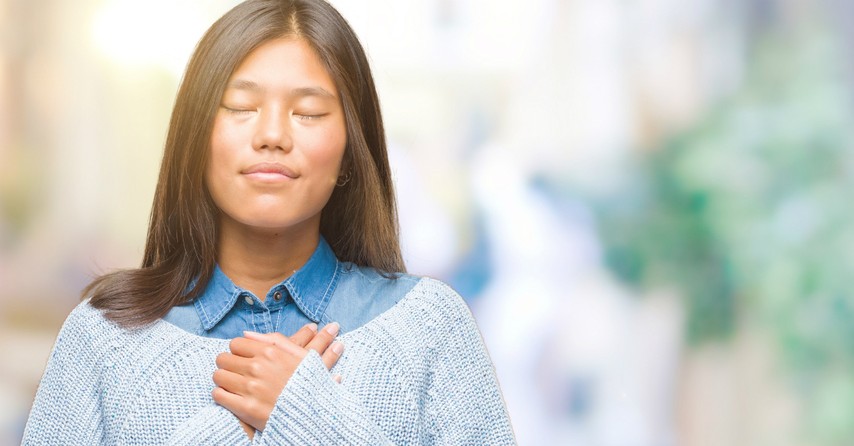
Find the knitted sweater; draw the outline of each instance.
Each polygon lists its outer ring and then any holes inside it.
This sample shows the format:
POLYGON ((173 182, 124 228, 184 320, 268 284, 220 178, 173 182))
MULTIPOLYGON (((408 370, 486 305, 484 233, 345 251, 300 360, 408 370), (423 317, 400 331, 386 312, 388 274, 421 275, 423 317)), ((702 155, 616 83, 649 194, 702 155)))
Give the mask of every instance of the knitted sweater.
MULTIPOLYGON (((442 283, 425 277, 401 301, 369 323, 338 338, 347 347, 332 372, 343 375, 343 384, 336 383, 314 350, 303 359, 279 397, 263 432, 256 433, 251 445, 323 445, 440 444, 495 445, 516 444, 490 358, 468 307, 454 291, 442 283)), ((228 340, 199 337, 161 320, 142 329, 126 330, 106 319, 85 301, 72 312, 61 329, 40 384, 24 435, 23 445, 81 445, 104 444, 139 445, 247 445, 251 443, 236 417, 211 399, 216 355, 228 349, 228 340)))

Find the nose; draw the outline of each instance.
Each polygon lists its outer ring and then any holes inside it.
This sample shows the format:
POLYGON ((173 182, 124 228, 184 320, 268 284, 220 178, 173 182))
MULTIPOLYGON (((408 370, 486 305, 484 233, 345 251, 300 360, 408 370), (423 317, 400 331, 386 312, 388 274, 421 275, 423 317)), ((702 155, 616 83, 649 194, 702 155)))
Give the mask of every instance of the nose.
POLYGON ((266 109, 262 109, 258 116, 255 133, 253 137, 253 148, 260 150, 271 149, 288 151, 292 148, 291 129, 289 117, 287 113, 277 107, 271 107, 266 109))

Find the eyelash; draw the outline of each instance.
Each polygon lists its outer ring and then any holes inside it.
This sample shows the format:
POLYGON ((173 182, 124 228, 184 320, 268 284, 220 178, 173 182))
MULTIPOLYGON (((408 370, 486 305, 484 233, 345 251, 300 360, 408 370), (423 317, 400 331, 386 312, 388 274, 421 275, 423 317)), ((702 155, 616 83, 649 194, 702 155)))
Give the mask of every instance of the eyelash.
MULTIPOLYGON (((294 113, 293 116, 297 117, 297 119, 304 120, 315 120, 327 116, 327 113, 313 115, 303 114, 294 113)), ((234 114, 244 114, 254 112, 257 110, 253 109, 237 109, 229 107, 223 105, 222 108, 228 112, 234 114)))
POLYGON ((327 115, 325 114, 310 115, 302 114, 296 114, 295 112, 294 116, 301 120, 314 120, 319 119, 327 115))
POLYGON ((221 107, 226 110, 228 112, 234 114, 243 114, 253 112, 256 110, 252 109, 236 109, 225 106, 221 107))

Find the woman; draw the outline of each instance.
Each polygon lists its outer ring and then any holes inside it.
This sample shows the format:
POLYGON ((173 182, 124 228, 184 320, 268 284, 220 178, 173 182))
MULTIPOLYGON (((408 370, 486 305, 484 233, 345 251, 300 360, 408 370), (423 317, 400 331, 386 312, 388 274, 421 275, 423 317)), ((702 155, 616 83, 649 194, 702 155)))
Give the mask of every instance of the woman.
POLYGON ((344 19, 323 0, 250 0, 232 9, 208 30, 191 59, 176 100, 155 196, 142 268, 103 275, 83 290, 86 299, 68 317, 57 339, 28 421, 23 444, 439 444, 513 444, 514 438, 491 363, 471 314, 460 297, 442 282, 405 275, 398 243, 395 205, 377 96, 364 51, 344 19))

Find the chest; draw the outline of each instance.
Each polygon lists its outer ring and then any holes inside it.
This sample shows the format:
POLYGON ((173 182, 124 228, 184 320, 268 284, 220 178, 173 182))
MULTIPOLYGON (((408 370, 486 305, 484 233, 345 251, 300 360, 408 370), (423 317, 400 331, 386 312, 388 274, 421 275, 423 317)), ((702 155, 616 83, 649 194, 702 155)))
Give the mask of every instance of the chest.
MULTIPOLYGON (((207 345, 195 343, 184 344, 174 341, 165 350, 159 345, 151 349, 141 345, 135 350, 140 354, 124 352, 112 359, 108 357, 105 362, 101 379, 99 383, 101 412, 106 436, 111 444, 163 444, 180 424, 203 408, 214 404, 211 394, 214 387, 212 375, 216 368, 215 357, 226 348, 225 344, 207 345), (159 350, 157 355, 145 354, 150 350, 159 350)), ((161 343, 153 339, 149 342, 161 343)))
MULTIPOLYGON (((101 410, 106 436, 111 444, 141 443, 146 444, 163 444, 180 425, 200 412, 217 405, 210 396, 214 386, 212 375, 217 368, 215 362, 218 354, 227 350, 227 341, 191 337, 173 328, 167 332, 175 337, 164 338, 152 337, 145 343, 124 349, 111 357, 123 359, 124 364, 111 364, 109 356, 105 361, 99 385, 101 410), (159 351, 156 355, 144 354, 153 350, 159 351)), ((413 422, 423 417, 423 407, 429 386, 429 365, 421 361, 428 356, 407 354, 408 348, 392 342, 380 332, 362 331, 353 336, 345 335, 341 339, 345 346, 344 354, 330 372, 343 375, 341 389, 355 400, 360 402, 383 431, 407 438, 417 438, 420 423, 413 422)))
POLYGON ((304 325, 313 322, 291 301, 284 301, 278 304, 272 304, 268 305, 263 302, 241 299, 234 306, 225 310, 225 314, 209 314, 213 310, 201 305, 195 305, 191 304, 173 307, 163 319, 169 323, 195 335, 220 339, 232 339, 243 335, 243 331, 253 331, 261 333, 279 332, 287 336, 291 335, 304 325), (203 320, 214 320, 218 321, 212 326, 205 326, 203 320))

